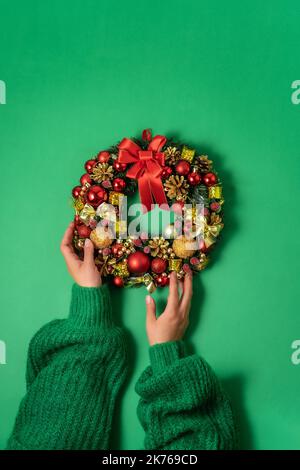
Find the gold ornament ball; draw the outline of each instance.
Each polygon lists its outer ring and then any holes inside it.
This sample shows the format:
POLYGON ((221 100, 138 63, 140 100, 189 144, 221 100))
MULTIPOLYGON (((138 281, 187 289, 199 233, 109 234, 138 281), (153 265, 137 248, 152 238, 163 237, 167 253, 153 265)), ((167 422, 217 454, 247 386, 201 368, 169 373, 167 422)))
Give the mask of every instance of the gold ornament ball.
POLYGON ((100 226, 102 227, 98 227, 91 232, 90 237, 90 238, 94 245, 97 249, 100 249, 108 247, 112 244, 113 240, 113 234, 108 228, 100 226))
POLYGON ((172 246, 173 250, 177 257, 185 259, 191 257, 195 253, 196 249, 194 249, 191 245, 195 244, 195 240, 188 238, 184 236, 181 236, 174 240, 174 241, 172 246))

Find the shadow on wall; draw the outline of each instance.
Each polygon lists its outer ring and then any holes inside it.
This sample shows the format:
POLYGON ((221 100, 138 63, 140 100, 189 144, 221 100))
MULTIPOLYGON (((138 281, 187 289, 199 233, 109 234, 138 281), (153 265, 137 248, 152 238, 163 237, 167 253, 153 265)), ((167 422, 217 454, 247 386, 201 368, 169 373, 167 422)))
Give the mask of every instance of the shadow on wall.
POLYGON ((233 410, 237 425, 239 436, 239 448, 243 450, 255 450, 252 432, 245 408, 244 401, 244 393, 246 382, 245 378, 241 374, 230 377, 221 379, 221 382, 231 402, 233 410))

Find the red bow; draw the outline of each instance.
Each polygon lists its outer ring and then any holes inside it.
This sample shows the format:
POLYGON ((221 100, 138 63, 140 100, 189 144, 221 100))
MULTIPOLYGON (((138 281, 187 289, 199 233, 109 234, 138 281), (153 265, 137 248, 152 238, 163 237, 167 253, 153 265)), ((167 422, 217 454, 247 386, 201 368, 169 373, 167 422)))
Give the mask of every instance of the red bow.
POLYGON ((158 135, 153 138, 149 145, 147 150, 143 150, 135 143, 128 138, 124 138, 119 145, 119 150, 118 161, 122 163, 135 163, 129 169, 126 174, 127 177, 139 180, 138 181, 139 191, 141 203, 147 208, 144 212, 151 210, 151 205, 154 200, 158 205, 165 204, 167 205, 167 201, 160 176, 164 162, 164 153, 159 151, 165 144, 167 139, 163 136, 158 135))

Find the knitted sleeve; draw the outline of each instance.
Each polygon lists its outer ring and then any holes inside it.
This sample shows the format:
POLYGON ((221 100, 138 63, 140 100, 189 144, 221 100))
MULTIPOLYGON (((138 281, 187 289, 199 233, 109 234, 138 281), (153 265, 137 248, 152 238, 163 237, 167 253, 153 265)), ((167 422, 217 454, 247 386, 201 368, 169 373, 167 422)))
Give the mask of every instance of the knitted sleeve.
POLYGON ((156 345, 150 348, 150 358, 151 366, 144 371, 136 385, 136 391, 141 396, 138 407, 138 416, 145 431, 145 449, 194 450, 204 450, 231 449, 236 448, 236 431, 231 406, 219 382, 209 365, 201 358, 195 355, 187 356, 183 342, 170 342, 156 345))
POLYGON ((125 340, 123 332, 113 324, 109 292, 107 286, 96 288, 83 288, 74 284, 69 318, 65 320, 56 320, 46 325, 34 336, 29 347, 27 374, 27 392, 20 405, 14 428, 6 449, 40 449, 44 450, 65 449, 108 449, 114 407, 117 394, 126 374, 126 357, 125 340))

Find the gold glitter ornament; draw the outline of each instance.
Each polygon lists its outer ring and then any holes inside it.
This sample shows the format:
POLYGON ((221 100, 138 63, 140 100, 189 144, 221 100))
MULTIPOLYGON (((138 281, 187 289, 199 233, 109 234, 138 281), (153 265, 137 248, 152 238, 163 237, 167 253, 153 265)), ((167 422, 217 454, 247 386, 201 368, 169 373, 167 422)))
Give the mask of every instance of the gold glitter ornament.
POLYGON ((73 206, 77 215, 81 212, 80 211, 84 208, 84 202, 82 198, 81 197, 77 197, 79 198, 73 199, 73 206))
POLYGON ((123 278, 126 277, 128 277, 130 273, 129 273, 127 265, 127 260, 123 260, 115 265, 114 268, 113 274, 116 276, 119 276, 123 278))
POLYGON ((169 270, 172 271, 180 272, 182 264, 182 259, 181 259, 174 258, 169 260, 169 270))
POLYGON ((111 231, 107 227, 99 226, 91 232, 90 237, 90 238, 94 245, 97 249, 100 249, 108 247, 112 244, 113 240, 113 235, 111 231))
POLYGON ((102 163, 98 162, 93 168, 93 170, 90 176, 92 180, 93 180, 98 183, 100 183, 104 181, 109 180, 113 178, 113 167, 107 163, 102 163))
POLYGON ((208 189, 208 192, 209 198, 214 199, 221 199, 222 197, 222 186, 218 185, 214 186, 210 186, 208 189))
POLYGON ((164 188, 167 193, 167 197, 171 199, 175 199, 179 201, 184 201, 186 200, 189 187, 189 185, 185 179, 184 176, 175 175, 171 175, 165 182, 164 184, 164 188))
POLYGON ((195 240, 188 238, 183 235, 174 240, 174 241, 172 246, 173 250, 177 257, 185 259, 190 257, 194 254, 196 250, 195 245, 195 240))

